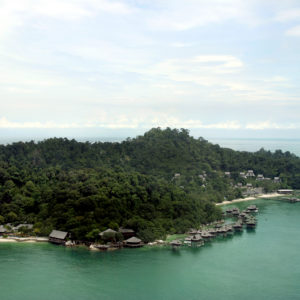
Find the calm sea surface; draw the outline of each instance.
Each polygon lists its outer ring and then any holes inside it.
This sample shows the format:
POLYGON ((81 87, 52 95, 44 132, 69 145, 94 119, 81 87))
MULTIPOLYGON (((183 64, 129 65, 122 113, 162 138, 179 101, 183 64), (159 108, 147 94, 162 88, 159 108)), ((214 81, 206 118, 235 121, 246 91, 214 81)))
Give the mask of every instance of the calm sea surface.
POLYGON ((92 252, 82 249, 69 249, 48 244, 8 244, 0 243, 0 299, 6 300, 61 299, 221 299, 300 299, 300 203, 291 204, 275 200, 266 199, 235 204, 242 209, 252 203, 259 206, 258 225, 255 231, 247 232, 228 238, 220 239, 199 249, 185 248, 175 252, 166 247, 158 248, 126 249, 108 253, 92 252))

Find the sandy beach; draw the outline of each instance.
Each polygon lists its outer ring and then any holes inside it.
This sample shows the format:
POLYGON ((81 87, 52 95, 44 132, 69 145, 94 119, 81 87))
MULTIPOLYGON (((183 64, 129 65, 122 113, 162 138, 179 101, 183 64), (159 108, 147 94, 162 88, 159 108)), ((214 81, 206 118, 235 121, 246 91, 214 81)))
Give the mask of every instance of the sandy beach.
POLYGON ((22 242, 29 243, 44 242, 48 242, 48 238, 41 238, 43 237, 38 238, 34 237, 22 238, 13 237, 13 238, 10 237, 6 238, 0 237, 0 243, 11 243, 22 242))
POLYGON ((250 197, 235 199, 231 201, 225 201, 216 204, 217 206, 222 205, 230 204, 238 202, 242 202, 254 200, 262 198, 269 198, 278 197, 282 196, 282 194, 274 193, 267 193, 269 194, 264 194, 258 195, 255 197, 250 197))

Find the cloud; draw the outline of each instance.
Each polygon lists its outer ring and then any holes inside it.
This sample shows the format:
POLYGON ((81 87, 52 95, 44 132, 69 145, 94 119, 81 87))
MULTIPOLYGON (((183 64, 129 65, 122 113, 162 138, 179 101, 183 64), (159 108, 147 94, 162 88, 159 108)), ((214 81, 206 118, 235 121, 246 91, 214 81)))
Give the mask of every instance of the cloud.
POLYGON ((295 9, 291 10, 286 10, 279 13, 275 18, 276 21, 285 22, 292 21, 296 19, 300 19, 300 9, 295 9))
POLYGON ((300 25, 293 27, 289 29, 286 31, 286 35, 291 36, 300 36, 300 25))
POLYGON ((131 118, 123 115, 114 117, 115 118, 107 117, 104 113, 102 116, 102 120, 90 122, 78 123, 59 123, 51 121, 45 122, 41 122, 37 121, 33 122, 13 122, 4 117, 0 118, 0 128, 5 128, 34 129, 56 129, 79 128, 108 128, 112 129, 129 128, 136 128, 140 127, 145 128, 160 126, 161 127, 186 128, 195 128, 218 129, 240 129, 241 125, 236 121, 232 121, 217 123, 205 124, 198 120, 181 120, 177 118, 168 116, 166 117, 162 115, 153 119, 140 117, 140 118, 135 117, 131 118))
POLYGON ((44 0, 2 0, 0 4, 0 17, 1 21, 0 32, 0 37, 9 34, 15 29, 33 20, 36 20, 40 17, 46 17, 70 21, 74 21, 95 16, 102 12, 111 14, 124 15, 137 11, 137 9, 130 7, 124 2, 109 0, 79 0, 75 1, 69 0, 50 0, 52 1, 44 0))
POLYGON ((0 128, 20 128, 24 129, 33 128, 45 129, 54 128, 78 128, 78 125, 74 123, 64 124, 60 124, 52 122, 43 122, 45 123, 39 122, 13 122, 8 120, 4 117, 0 118, 0 128))
POLYGON ((249 123, 246 125, 246 129, 258 130, 273 129, 293 129, 300 128, 300 126, 295 124, 280 124, 268 121, 265 121, 261 122, 249 123))
POLYGON ((292 123, 288 124, 284 123, 278 123, 269 121, 253 122, 243 124, 239 121, 235 120, 220 122, 205 123, 200 120, 194 119, 182 119, 170 116, 169 114, 160 113, 155 116, 148 114, 139 117, 122 114, 118 114, 114 116, 105 112, 102 112, 97 120, 85 122, 70 122, 63 123, 51 121, 41 122, 40 121, 20 122, 10 121, 4 117, 0 118, 0 129, 66 129, 95 128, 118 129, 134 129, 141 128, 146 129, 154 127, 162 127, 197 129, 212 129, 235 130, 245 129, 252 130, 281 129, 300 129, 300 124, 292 123))
POLYGON ((174 42, 176 43, 172 43, 171 46, 171 47, 178 48, 184 48, 191 47, 194 45, 191 43, 186 43, 178 42, 174 42))
POLYGON ((35 15, 40 15, 59 19, 74 20, 82 18, 92 16, 93 12, 87 8, 86 8, 79 2, 72 3, 71 1, 59 0, 43 1, 33 2, 29 4, 32 10, 31 13, 35 15))
POLYGON ((235 57, 230 55, 200 55, 189 59, 171 59, 163 61, 148 68, 141 70, 137 70, 137 72, 154 76, 162 76, 171 80, 181 82, 191 82, 198 85, 207 86, 220 85, 229 86, 227 80, 221 79, 221 74, 227 74, 239 72, 243 65, 242 61, 235 57))
POLYGON ((184 2, 177 0, 165 0, 162 5, 157 4, 158 1, 154 1, 159 8, 158 13, 155 13, 148 22, 150 27, 157 30, 167 30, 182 31, 204 26, 211 24, 218 23, 220 24, 226 21, 231 20, 254 25, 258 25, 259 21, 252 12, 251 6, 245 2, 247 1, 237 0, 229 0, 225 1, 219 0, 212 0, 208 1, 202 0, 191 0, 184 2))
POLYGON ((268 82, 277 83, 284 82, 284 83, 289 81, 289 79, 283 76, 274 76, 272 77, 267 79, 263 79, 263 81, 268 82))

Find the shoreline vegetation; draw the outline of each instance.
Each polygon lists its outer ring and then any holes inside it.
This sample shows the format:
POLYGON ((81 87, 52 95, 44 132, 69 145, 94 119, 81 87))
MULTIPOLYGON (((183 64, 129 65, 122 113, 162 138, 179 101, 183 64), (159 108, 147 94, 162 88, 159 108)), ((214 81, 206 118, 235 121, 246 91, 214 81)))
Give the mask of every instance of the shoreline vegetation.
MULTIPOLYGON (((22 237, 8 236, 6 237, 0 237, 0 243, 42 243, 49 242, 49 237, 31 237, 33 236, 26 237, 22 237)), ((145 246, 160 246, 165 245, 172 246, 172 242, 179 240, 182 240, 189 236, 188 232, 183 234, 168 234, 164 240, 158 240, 145 244, 145 246)), ((255 197, 249 197, 245 198, 235 199, 231 201, 225 201, 221 203, 215 204, 218 206, 222 205, 226 205, 234 203, 251 201, 260 199, 277 198, 285 196, 278 193, 267 193, 265 194, 258 195, 255 197)), ((66 244, 65 247, 79 247, 83 246, 87 249, 91 251, 102 251, 97 248, 97 244, 86 245, 82 244, 78 245, 71 244, 70 245, 66 244)), ((224 220, 219 220, 221 221, 214 222, 210 224, 202 225, 200 229, 208 232, 210 228, 214 228, 215 225, 220 224, 224 225, 224 220)), ((104 250, 111 251, 117 250, 121 248, 113 247, 108 247, 104 250)))

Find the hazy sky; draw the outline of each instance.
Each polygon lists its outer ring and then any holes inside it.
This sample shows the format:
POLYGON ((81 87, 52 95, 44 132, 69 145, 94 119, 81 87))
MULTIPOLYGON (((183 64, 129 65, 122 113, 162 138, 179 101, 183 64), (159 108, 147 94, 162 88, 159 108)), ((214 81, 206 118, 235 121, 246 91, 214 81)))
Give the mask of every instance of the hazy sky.
POLYGON ((135 130, 141 132, 152 127, 182 127, 194 130, 215 130, 242 131, 251 134, 268 130, 300 130, 300 0, 291 1, 261 0, 145 0, 0 0, 0 128, 2 133, 6 130, 43 129, 51 130, 66 129, 78 130, 99 129, 104 135, 112 130, 135 130))

